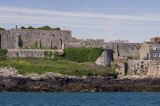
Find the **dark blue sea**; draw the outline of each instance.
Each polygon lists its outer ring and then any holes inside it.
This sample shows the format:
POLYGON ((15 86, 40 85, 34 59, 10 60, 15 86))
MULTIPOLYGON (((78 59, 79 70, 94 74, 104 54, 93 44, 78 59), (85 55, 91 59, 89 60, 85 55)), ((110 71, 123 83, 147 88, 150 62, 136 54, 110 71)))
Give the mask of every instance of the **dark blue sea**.
POLYGON ((0 106, 160 106, 160 93, 146 92, 142 93, 138 92, 131 92, 133 93, 127 92, 120 92, 102 93, 60 93, 7 93, 3 92, 5 93, 0 93, 0 106))

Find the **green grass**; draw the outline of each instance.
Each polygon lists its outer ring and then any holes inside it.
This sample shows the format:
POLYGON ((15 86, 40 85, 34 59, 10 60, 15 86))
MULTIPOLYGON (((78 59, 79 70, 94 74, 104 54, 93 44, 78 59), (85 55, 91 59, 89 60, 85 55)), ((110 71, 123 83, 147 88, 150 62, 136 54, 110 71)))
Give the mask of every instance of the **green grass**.
POLYGON ((35 73, 42 74, 47 72, 51 72, 58 73, 65 75, 82 76, 90 76, 94 75, 101 76, 115 76, 116 73, 110 68, 103 67, 97 66, 94 63, 90 62, 80 62, 70 61, 65 59, 61 59, 57 60, 52 59, 38 58, 40 59, 32 58, 13 58, 15 59, 10 59, 0 60, 0 67, 13 67, 17 69, 19 74, 28 74, 35 73))
POLYGON ((6 55, 8 51, 5 49, 0 49, 0 59, 6 58, 6 55))
POLYGON ((95 62, 97 58, 101 55, 104 50, 99 48, 65 48, 64 51, 64 58, 66 58, 70 60, 81 62, 95 62))

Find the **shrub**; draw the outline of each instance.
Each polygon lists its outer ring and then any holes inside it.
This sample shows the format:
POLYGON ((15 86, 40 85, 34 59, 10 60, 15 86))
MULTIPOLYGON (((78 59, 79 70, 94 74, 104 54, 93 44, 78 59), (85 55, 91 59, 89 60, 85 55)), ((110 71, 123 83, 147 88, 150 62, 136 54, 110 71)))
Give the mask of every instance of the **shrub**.
POLYGON ((30 26, 26 29, 36 29, 34 27, 30 26))
POLYGON ((21 26, 21 29, 27 29, 23 26, 21 26))
POLYGON ((8 51, 5 49, 0 49, 0 59, 2 59, 6 58, 6 55, 8 51))
POLYGON ((34 45, 37 50, 38 46, 38 41, 36 40, 34 44, 34 45))
POLYGON ((54 58, 54 53, 51 51, 45 51, 44 54, 45 57, 48 58, 54 58))
POLYGON ((66 48, 64 49, 64 53, 63 57, 68 59, 71 60, 79 62, 95 62, 98 57, 102 54, 103 50, 104 49, 96 48, 66 48))
POLYGON ((40 27, 37 29, 44 30, 52 30, 52 28, 48 26, 42 26, 44 27, 40 27))
MULTIPOLYGON (((33 49, 38 49, 39 47, 38 41, 36 40, 31 46, 30 48, 33 49)), ((27 48, 28 48, 28 47, 27 46, 27 48)))
POLYGON ((57 30, 60 31, 61 30, 58 26, 57 28, 53 28, 53 30, 57 30))

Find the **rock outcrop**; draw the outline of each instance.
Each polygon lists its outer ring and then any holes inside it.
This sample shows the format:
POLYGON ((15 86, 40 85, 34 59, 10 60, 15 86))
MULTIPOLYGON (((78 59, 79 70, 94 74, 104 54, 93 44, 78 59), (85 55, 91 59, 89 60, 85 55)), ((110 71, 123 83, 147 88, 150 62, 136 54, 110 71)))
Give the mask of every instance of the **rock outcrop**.
POLYGON ((65 76, 58 74, 49 73, 42 75, 26 75, 28 76, 18 75, 15 70, 15 69, 10 68, 6 68, 2 69, 1 67, 0 72, 0 91, 28 91, 47 92, 57 92, 64 91, 79 92, 77 91, 86 92, 95 92, 114 91, 160 91, 160 78, 151 78, 147 77, 143 78, 129 78, 115 79, 111 77, 81 77, 65 76), (4 74, 1 73, 5 72, 4 73, 4 74))

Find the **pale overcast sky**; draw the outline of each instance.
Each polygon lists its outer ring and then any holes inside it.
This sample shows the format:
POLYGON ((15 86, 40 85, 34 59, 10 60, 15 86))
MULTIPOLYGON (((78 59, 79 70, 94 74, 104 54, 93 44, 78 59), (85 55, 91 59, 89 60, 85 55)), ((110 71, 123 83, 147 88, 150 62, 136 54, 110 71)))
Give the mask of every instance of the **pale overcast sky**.
POLYGON ((160 34, 160 0, 0 0, 0 27, 11 28, 16 26, 14 25, 23 26, 41 26, 48 25, 54 27, 59 27, 63 29, 67 29, 71 30, 74 37, 86 39, 89 38, 95 38, 93 39, 100 38, 105 39, 105 41, 116 40, 118 39, 129 40, 132 42, 143 42, 144 40, 148 40, 152 37, 160 34))

